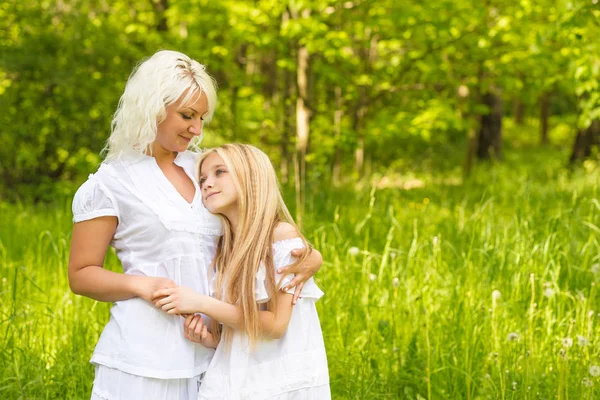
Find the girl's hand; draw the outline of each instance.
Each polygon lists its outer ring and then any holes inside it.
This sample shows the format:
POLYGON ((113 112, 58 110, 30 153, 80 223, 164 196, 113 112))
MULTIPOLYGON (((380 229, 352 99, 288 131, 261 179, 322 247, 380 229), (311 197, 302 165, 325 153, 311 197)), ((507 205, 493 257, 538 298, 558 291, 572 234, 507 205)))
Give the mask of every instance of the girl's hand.
POLYGON ((184 337, 189 340, 193 342, 198 343, 206 347, 216 348, 218 344, 214 339, 212 335, 208 330, 202 319, 201 315, 198 314, 194 315, 188 315, 185 320, 184 325, 184 337))
POLYGON ((319 251, 312 249, 302 248, 292 250, 292 256, 301 257, 308 251, 308 256, 303 262, 297 263, 291 265, 277 270, 277 273, 283 275, 294 274, 295 276, 291 282, 287 286, 281 289, 284 291, 295 287, 292 303, 295 305, 301 293, 303 287, 306 281, 313 276, 320 270, 322 263, 322 257, 319 251))
POLYGON ((169 314, 173 315, 192 314, 197 312, 201 312, 201 303, 202 295, 185 286, 178 286, 173 288, 161 289, 154 292, 152 296, 155 307, 161 309, 169 314))
POLYGON ((137 292, 137 296, 151 303, 155 301, 153 294, 160 289, 164 289, 173 288, 177 287, 174 281, 166 278, 162 278, 146 276, 131 276, 134 280, 135 291, 137 292))

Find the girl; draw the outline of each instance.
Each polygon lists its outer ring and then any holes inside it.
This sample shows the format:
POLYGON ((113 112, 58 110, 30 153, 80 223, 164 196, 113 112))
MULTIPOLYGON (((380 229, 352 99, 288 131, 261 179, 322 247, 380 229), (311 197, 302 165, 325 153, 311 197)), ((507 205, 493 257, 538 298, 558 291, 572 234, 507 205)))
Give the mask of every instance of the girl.
MULTIPOLYGON (((212 297, 200 294, 190 288, 182 286, 158 290, 154 293, 155 305, 170 314, 204 313, 212 318, 212 335, 203 326, 198 340, 205 345, 218 348, 202 382, 198 399, 330 399, 326 353, 315 304, 323 294, 311 278, 304 287, 301 299, 292 307, 292 291, 283 290, 293 277, 277 274, 275 269, 292 264, 295 260, 290 253, 293 248, 307 245, 306 240, 298 231, 282 199, 273 167, 265 154, 251 145, 228 144, 202 154, 199 165, 200 184, 205 208, 223 218, 224 234, 219 242, 213 266, 212 297)), ((201 323, 196 316, 194 326, 201 323)))
MULTIPOLYGON (((100 337, 91 359, 96 368, 92 400, 189 400, 197 397, 199 379, 210 363, 214 350, 185 340, 183 318, 160 312, 153 307, 151 295, 158 289, 184 284, 201 293, 209 293, 208 273, 222 229, 220 220, 205 209, 195 175, 199 153, 189 151, 201 138, 203 125, 210 121, 216 106, 216 92, 213 80, 207 73, 204 66, 182 53, 171 51, 159 51, 137 67, 129 78, 113 120, 105 162, 78 190, 73 201, 74 223, 69 264, 69 282, 73 292, 101 301, 113 302, 110 318, 100 337), (125 272, 117 273, 102 268, 109 245, 113 246, 125 272)), ((307 279, 321 266, 318 256, 297 271, 307 279)))

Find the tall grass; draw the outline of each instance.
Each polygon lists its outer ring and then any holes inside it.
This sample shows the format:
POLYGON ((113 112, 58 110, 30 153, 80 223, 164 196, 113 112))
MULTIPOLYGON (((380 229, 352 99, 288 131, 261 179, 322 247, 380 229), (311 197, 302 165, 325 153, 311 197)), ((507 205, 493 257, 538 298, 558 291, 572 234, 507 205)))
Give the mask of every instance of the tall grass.
MULTIPOLYGON (((305 232, 326 260, 317 280, 326 294, 318 304, 327 350, 334 399, 592 399, 600 397, 600 307, 596 285, 600 278, 600 223, 599 178, 592 166, 572 173, 564 168, 565 152, 551 148, 541 149, 526 147, 509 151, 504 162, 479 167, 471 179, 462 182, 458 171, 413 176, 422 183, 409 190, 396 188, 407 183, 404 175, 392 176, 364 187, 332 189, 316 183, 309 191, 305 232)), ((0 205, 0 399, 88 399, 94 373, 87 360, 108 317, 109 305, 72 295, 68 289, 67 266, 71 224, 68 200, 51 206, 0 205)), ((119 269, 115 255, 109 251, 108 268, 119 269)))

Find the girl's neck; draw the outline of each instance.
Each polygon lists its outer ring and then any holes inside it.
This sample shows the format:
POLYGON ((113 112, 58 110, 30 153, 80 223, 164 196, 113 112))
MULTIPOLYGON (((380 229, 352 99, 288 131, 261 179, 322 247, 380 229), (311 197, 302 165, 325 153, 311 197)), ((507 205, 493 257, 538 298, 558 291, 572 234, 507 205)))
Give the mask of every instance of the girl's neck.
POLYGON ((225 212, 223 214, 228 220, 230 224, 233 236, 236 237, 238 236, 238 229, 239 217, 237 207, 236 209, 225 212))

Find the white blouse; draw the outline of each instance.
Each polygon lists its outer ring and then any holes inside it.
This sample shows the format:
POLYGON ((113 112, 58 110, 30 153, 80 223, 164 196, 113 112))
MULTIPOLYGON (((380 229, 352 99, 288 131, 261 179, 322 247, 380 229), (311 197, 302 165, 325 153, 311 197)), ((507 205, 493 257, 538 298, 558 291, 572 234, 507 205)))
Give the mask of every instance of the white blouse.
MULTIPOLYGON (((285 334, 281 339, 274 340, 262 339, 257 342, 254 349, 250 350, 246 334, 241 331, 234 331, 230 350, 224 340, 220 343, 201 384, 198 399, 202 400, 217 399, 250 399, 254 400, 267 399, 313 399, 326 400, 331 399, 327 361, 323 337, 315 303, 324 294, 311 277, 306 283, 302 291, 302 296, 293 308, 291 318, 285 334)), ((291 250, 304 247, 301 239, 296 238, 273 243, 275 269, 292 264, 294 260, 291 250)), ((269 298, 266 288, 266 274, 263 266, 257 273, 255 285, 255 298, 258 303, 265 303, 269 298)), ((288 284, 294 275, 287 275, 280 284, 280 288, 288 284)), ((275 279, 278 283, 282 276, 275 273, 275 279)), ((293 288, 287 292, 294 293, 293 288)))
MULTIPOLYGON (((215 253, 217 240, 222 233, 220 220, 205 209, 202 203, 201 192, 194 176, 198 155, 192 152, 178 153, 174 163, 183 168, 194 184, 195 194, 193 201, 189 204, 164 175, 153 157, 143 156, 130 160, 105 163, 78 190, 73 201, 73 222, 79 222, 102 216, 117 216, 118 224, 112 242, 125 274, 170 278, 178 285, 183 285, 203 294, 209 294, 208 269, 215 253)), ((104 365, 130 374, 153 378, 168 379, 193 377, 205 372, 214 351, 184 338, 183 317, 167 315, 139 297, 113 303, 109 320, 100 337, 91 360, 93 364, 104 365)))

